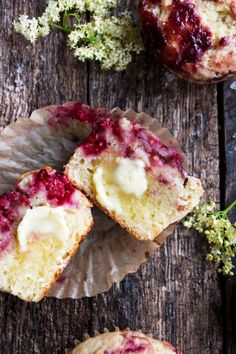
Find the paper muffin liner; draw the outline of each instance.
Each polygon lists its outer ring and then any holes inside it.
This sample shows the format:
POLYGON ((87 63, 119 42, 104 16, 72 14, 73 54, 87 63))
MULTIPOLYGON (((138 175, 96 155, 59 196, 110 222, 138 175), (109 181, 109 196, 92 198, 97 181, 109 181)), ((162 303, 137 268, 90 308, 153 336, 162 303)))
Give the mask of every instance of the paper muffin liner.
MULTIPOLYGON (((46 295, 59 298, 80 298, 85 296, 90 297, 109 290, 114 282, 120 282, 126 275, 137 271, 140 266, 166 239, 174 231, 174 225, 171 225, 153 241, 140 241, 135 239, 97 208, 93 207, 93 213, 95 224, 93 228, 81 244, 78 251, 57 282, 46 295)), ((51 106, 34 111, 30 118, 24 118, 4 128, 0 136, 0 194, 15 185, 16 179, 23 173, 41 168, 47 165, 61 171, 72 155, 80 140, 88 136, 91 130, 89 126, 76 120, 68 119, 67 125, 60 125, 55 128, 48 122, 58 106, 51 106)), ((162 127, 159 121, 144 113, 137 113, 129 108, 125 113, 116 107, 111 113, 117 113, 131 120, 135 120, 139 123, 147 127, 166 145, 174 148, 186 159, 177 141, 166 128, 162 127)), ((71 102, 63 106, 68 107, 75 103, 71 102)))

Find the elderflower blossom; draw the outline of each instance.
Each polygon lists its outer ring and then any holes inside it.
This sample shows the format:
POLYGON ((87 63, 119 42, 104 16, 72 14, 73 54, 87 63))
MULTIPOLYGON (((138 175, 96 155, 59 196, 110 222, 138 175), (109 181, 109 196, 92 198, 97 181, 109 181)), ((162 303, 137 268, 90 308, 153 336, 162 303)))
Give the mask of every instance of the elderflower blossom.
POLYGON ((39 21, 42 18, 44 18, 49 24, 59 22, 60 20, 60 16, 61 10, 59 5, 57 1, 50 1, 48 5, 48 6, 45 11, 41 17, 39 17, 39 21))
POLYGON ((37 40, 40 35, 39 28, 40 27, 39 24, 38 19, 34 18, 33 19, 29 19, 27 15, 23 15, 19 18, 19 22, 15 23, 14 26, 16 31, 23 34, 27 40, 28 40, 32 43, 33 43, 37 40))
MULTIPOLYGON (((94 1, 88 0, 59 0, 53 2, 57 3, 60 10, 61 11, 69 10, 74 9, 78 10, 79 12, 83 12, 88 11, 95 14, 107 14, 110 9, 116 6, 117 0, 92 0, 94 1)), ((51 0, 49 3, 50 4, 51 0)))
POLYGON ((210 202, 196 207, 183 221, 183 225, 188 228, 194 228, 199 232, 206 236, 209 244, 209 252, 207 255, 207 259, 214 262, 221 267, 217 270, 225 275, 233 275, 232 269, 234 268, 232 260, 236 253, 236 223, 232 224, 228 218, 227 213, 235 206, 236 202, 233 203, 223 211, 214 211, 216 205, 212 202, 210 202))
POLYGON ((28 40, 33 43, 40 37, 48 35, 52 27, 56 27, 67 33, 69 37, 68 44, 74 51, 74 56, 82 61, 89 60, 95 60, 100 62, 103 69, 109 69, 113 68, 118 71, 125 69, 132 59, 132 53, 138 53, 143 50, 143 46, 138 28, 133 25, 130 14, 124 14, 118 18, 113 16, 109 18, 109 13, 110 9, 116 6, 117 0, 50 0, 44 13, 40 17, 31 19, 26 15, 22 15, 14 25, 15 30, 23 35, 28 40), (90 21, 85 23, 80 20, 80 15, 87 11, 91 13, 90 21), (67 20, 73 18, 72 23, 67 20))
POLYGON ((85 0, 86 6, 87 11, 91 11, 90 12, 101 16, 102 15, 107 14, 108 10, 115 7, 117 3, 117 0, 99 0, 93 1, 89 0, 85 0))
POLYGON ((81 12, 85 12, 86 11, 85 2, 84 0, 57 0, 59 1, 54 1, 57 3, 60 10, 61 11, 70 10, 75 8, 81 12))
POLYGON ((131 53, 134 52, 139 53, 142 49, 142 43, 136 28, 132 24, 132 20, 128 14, 121 18, 112 17, 108 19, 103 19, 100 17, 95 17, 93 22, 79 25, 76 29, 69 34, 69 46, 74 49, 74 55, 84 62, 87 59, 100 61, 103 69, 110 69, 115 67, 117 71, 125 69, 132 59, 131 53), (82 45, 78 46, 79 42, 82 45))

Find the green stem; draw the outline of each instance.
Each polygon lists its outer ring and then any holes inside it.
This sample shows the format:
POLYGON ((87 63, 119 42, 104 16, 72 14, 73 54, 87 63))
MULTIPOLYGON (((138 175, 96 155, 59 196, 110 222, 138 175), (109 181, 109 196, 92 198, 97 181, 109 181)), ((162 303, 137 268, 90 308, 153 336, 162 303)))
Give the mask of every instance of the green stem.
POLYGON ((67 28, 65 28, 59 25, 53 23, 50 25, 61 30, 67 33, 70 33, 70 30, 67 28))
POLYGON ((234 200, 227 208, 223 210, 223 212, 226 216, 230 210, 235 206, 236 206, 236 200, 234 200))
POLYGON ((224 218, 228 219, 228 214, 231 209, 236 206, 236 200, 234 200, 231 204, 227 206, 224 210, 216 212, 211 212, 207 214, 210 215, 214 215, 219 218, 224 218))
POLYGON ((65 9, 63 16, 63 27, 66 31, 67 29, 67 12, 65 9))
POLYGON ((81 21, 80 20, 80 17, 75 13, 68 13, 67 15, 67 19, 68 17, 72 17, 76 18, 77 22, 81 21))
POLYGON ((72 29, 72 27, 68 26, 68 18, 70 17, 74 17, 79 24, 80 20, 79 16, 75 13, 69 13, 66 11, 64 11, 62 21, 62 27, 61 25, 53 24, 52 25, 57 28, 62 30, 67 33, 70 33, 72 29))
POLYGON ((66 33, 70 33, 72 31, 73 27, 68 26, 68 25, 67 21, 69 17, 74 17, 79 24, 80 20, 80 17, 75 13, 69 13, 66 11, 64 11, 62 21, 62 25, 57 24, 53 23, 51 23, 51 27, 52 26, 61 30, 65 32, 66 33))

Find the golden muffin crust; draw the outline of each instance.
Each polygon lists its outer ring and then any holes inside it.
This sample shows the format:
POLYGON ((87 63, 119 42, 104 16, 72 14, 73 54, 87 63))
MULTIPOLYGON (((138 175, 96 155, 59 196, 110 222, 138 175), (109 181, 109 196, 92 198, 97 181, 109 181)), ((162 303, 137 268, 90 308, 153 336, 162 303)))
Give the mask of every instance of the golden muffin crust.
POLYGON ((177 350, 169 343, 153 339, 145 335, 140 332, 136 332, 127 330, 123 332, 118 331, 110 333, 105 333, 89 339, 82 343, 77 346, 70 354, 126 354, 131 353, 136 354, 140 353, 141 354, 182 354, 177 350))

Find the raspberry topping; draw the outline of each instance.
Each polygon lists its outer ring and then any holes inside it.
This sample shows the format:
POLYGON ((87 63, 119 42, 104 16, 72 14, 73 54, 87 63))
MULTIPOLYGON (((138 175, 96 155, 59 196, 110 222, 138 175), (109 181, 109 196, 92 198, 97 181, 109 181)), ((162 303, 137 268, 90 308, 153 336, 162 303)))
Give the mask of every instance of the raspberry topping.
POLYGON ((219 41, 219 45, 225 47, 223 46, 227 46, 229 43, 229 41, 227 37, 222 37, 219 41))
POLYGON ((69 120, 72 119, 78 120, 85 123, 92 123, 96 121, 97 117, 97 111, 92 109, 89 107, 83 104, 77 103, 72 103, 72 104, 57 106, 56 109, 48 110, 51 111, 52 115, 48 121, 50 125, 56 128, 60 125, 68 126, 69 124, 69 120))
POLYGON ((75 189, 68 179, 63 173, 59 173, 54 171, 49 172, 45 169, 43 169, 38 172, 32 173, 32 178, 28 187, 26 191, 29 197, 35 196, 37 194, 41 191, 45 191, 47 199, 52 205, 57 206, 61 206, 67 204, 72 204, 73 202, 72 200, 75 189))
POLYGON ((173 0, 170 13, 166 23, 160 23, 158 17, 153 10, 157 6, 162 6, 161 1, 153 0, 143 0, 140 9, 140 15, 142 23, 142 32, 146 47, 155 57, 171 69, 177 72, 184 73, 184 66, 186 63, 197 64, 201 59, 205 52, 213 46, 211 41, 212 35, 209 29, 201 24, 200 18, 195 11, 195 6, 193 3, 182 0, 173 0))
POLYGON ((76 190, 64 174, 53 171, 48 171, 47 168, 30 174, 29 182, 25 185, 24 183, 16 186, 16 188, 11 191, 7 192, 0 196, 0 257, 13 241, 15 235, 14 235, 17 225, 27 208, 29 208, 31 203, 31 198, 37 197, 41 193, 45 193, 45 201, 54 206, 60 206, 68 204, 73 205, 73 196, 76 190))
POLYGON ((12 236, 10 232, 12 225, 16 222, 19 217, 19 210, 25 208, 29 207, 29 201, 27 197, 23 194, 16 190, 12 190, 14 191, 7 192, 0 196, 0 258, 7 251, 10 246, 12 242, 12 236))
POLYGON ((136 344, 134 340, 132 339, 128 339, 123 350, 120 354, 136 353, 140 353, 144 352, 145 349, 148 349, 149 344, 150 343, 145 340, 146 343, 144 343, 136 344))
POLYGON ((177 153, 175 149, 166 147, 158 138, 151 134, 144 128, 134 122, 131 123, 131 128, 124 130, 120 124, 119 119, 114 119, 102 117, 102 119, 97 121, 93 126, 92 134, 79 145, 83 150, 84 154, 88 157, 95 157, 106 151, 108 147, 114 143, 114 138, 118 143, 118 150, 120 156, 127 158, 137 158, 136 150, 139 147, 146 153, 149 159, 149 163, 147 165, 147 169, 152 170, 156 167, 161 167, 167 164, 183 173, 183 157, 177 153))
POLYGON ((92 135, 90 135, 81 145, 86 156, 93 156, 100 155, 105 149, 106 151, 107 145, 106 140, 104 135, 94 134, 92 135))
POLYGON ((0 237, 0 260, 1 258, 1 257, 8 249, 11 244, 12 238, 10 235, 6 235, 2 240, 0 237))
POLYGON ((23 194, 16 190, 12 190, 14 191, 7 192, 0 196, 0 232, 3 233, 9 232, 10 230, 11 225, 17 220, 18 216, 18 209, 21 207, 28 207, 30 204, 28 198, 23 194))
POLYGON ((135 159, 140 158, 137 154, 137 149, 140 148, 148 157, 148 162, 146 165, 147 170, 152 170, 157 167, 161 167, 167 165, 178 170, 185 179, 186 175, 183 165, 183 157, 177 153, 175 149, 166 146, 155 136, 145 128, 136 123, 135 121, 131 122, 129 127, 124 127, 119 123, 122 117, 120 113, 114 113, 108 110, 100 109, 95 110, 79 103, 63 106, 59 106, 53 111, 52 116, 49 120, 49 123, 55 126, 59 124, 67 124, 70 118, 84 122, 92 126, 92 133, 83 141, 79 144, 79 148, 83 150, 84 155, 87 157, 96 157, 106 152, 109 147, 113 148, 115 143, 117 151, 122 157, 135 159))

